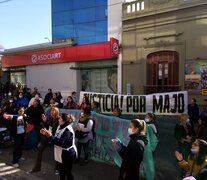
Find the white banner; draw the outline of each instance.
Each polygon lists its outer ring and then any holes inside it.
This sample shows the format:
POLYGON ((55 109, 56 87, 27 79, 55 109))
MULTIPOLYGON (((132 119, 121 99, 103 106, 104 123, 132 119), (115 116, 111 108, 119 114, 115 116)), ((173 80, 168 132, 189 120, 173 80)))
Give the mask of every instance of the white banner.
POLYGON ((152 112, 156 114, 171 115, 176 115, 184 113, 187 113, 188 103, 188 95, 187 91, 182 91, 166 93, 161 93, 146 95, 125 95, 113 94, 103 93, 85 92, 81 91, 80 94, 80 102, 81 102, 84 96, 88 97, 90 101, 91 102, 96 101, 100 103, 100 108, 102 113, 112 113, 114 109, 114 108, 118 107, 122 110, 122 114, 145 114, 148 112, 152 112))

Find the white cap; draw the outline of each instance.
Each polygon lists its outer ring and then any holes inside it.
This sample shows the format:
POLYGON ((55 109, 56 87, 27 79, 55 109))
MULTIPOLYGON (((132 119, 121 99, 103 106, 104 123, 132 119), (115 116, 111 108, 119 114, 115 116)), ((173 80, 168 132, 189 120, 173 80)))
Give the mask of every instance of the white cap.
POLYGON ((197 180, 192 176, 188 176, 190 177, 186 177, 182 180, 197 180))

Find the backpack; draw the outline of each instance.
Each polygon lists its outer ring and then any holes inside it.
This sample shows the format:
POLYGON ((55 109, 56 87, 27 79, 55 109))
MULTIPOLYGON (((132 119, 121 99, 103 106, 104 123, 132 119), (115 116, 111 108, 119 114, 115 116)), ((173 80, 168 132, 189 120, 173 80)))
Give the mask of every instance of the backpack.
MULTIPOLYGON (((78 139, 83 139, 87 137, 89 133, 89 132, 75 131, 75 137, 78 139)), ((93 121, 92 131, 93 137, 94 140, 95 136, 95 133, 94 129, 95 123, 94 118, 93 120, 90 116, 89 118, 87 118, 85 122, 82 122, 83 125, 84 123, 84 128, 88 126, 87 125, 90 119, 91 120, 93 121)))

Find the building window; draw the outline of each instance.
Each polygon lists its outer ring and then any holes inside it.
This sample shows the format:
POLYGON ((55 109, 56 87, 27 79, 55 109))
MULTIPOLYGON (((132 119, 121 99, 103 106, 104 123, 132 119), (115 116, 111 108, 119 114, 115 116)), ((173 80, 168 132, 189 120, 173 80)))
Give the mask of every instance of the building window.
POLYGON ((135 12, 136 8, 135 4, 132 4, 132 12, 135 12))
POLYGON ((81 71, 82 87, 82 91, 98 92, 109 93, 117 93, 117 69, 109 68, 111 69, 99 69, 87 70, 83 70, 81 71))
POLYGON ((107 7, 107 0, 69 0, 52 0, 52 38, 53 40, 69 38, 73 38, 75 42, 79 45, 83 44, 87 44, 99 42, 103 42, 107 41, 108 37, 107 28, 108 30, 107 7), (100 26, 101 23, 101 28, 100 26))
POLYGON ((15 85, 19 85, 24 86, 26 83, 26 77, 25 72, 13 72, 11 73, 10 74, 10 82, 15 85))
POLYGON ((137 11, 140 11, 140 3, 137 3, 137 11))
POLYGON ((131 4, 130 3, 127 7, 127 13, 137 12, 141 11, 145 9, 145 2, 143 1, 139 1, 141 2, 135 2, 131 4))
POLYGON ((131 13, 131 5, 128 5, 127 8, 127 13, 131 13))
POLYGON ((147 58, 147 69, 146 73, 147 77, 147 82, 146 87, 145 89, 147 94, 151 93, 160 92, 164 92, 175 91, 180 90, 179 81, 178 71, 179 67, 179 55, 177 52, 173 51, 160 51, 148 55, 147 58))
POLYGON ((143 0, 141 3, 141 10, 144 10, 145 6, 145 4, 143 0))

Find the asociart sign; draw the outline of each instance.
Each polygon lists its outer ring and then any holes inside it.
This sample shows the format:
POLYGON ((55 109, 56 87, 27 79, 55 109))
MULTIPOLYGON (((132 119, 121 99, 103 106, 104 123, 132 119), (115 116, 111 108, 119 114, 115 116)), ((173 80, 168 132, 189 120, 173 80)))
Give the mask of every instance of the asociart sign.
POLYGON ((58 53, 51 53, 39 55, 35 54, 32 55, 31 58, 32 63, 37 63, 39 61, 48 61, 56 59, 60 59, 61 57, 61 52, 56 52, 58 53))
POLYGON ((111 37, 110 41, 105 42, 101 43, 97 43, 84 45, 72 46, 68 46, 59 48, 49 49, 44 49, 37 51, 25 51, 9 53, 7 55, 5 52, 2 58, 2 67, 5 68, 15 67, 26 66, 34 65, 49 64, 59 63, 74 62, 89 61, 93 60, 114 59, 118 58, 119 51, 118 40, 111 37))

